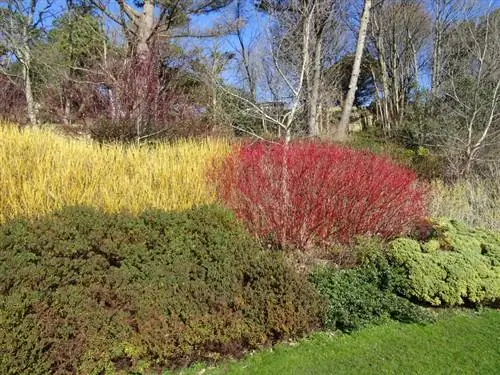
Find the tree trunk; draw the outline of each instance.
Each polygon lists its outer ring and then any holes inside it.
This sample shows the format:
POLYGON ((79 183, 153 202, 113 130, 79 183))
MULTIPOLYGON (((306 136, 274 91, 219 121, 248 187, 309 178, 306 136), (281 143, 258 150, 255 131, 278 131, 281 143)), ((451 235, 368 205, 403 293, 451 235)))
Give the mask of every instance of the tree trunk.
POLYGON ((419 69, 418 56, 418 52, 413 43, 411 45, 413 57, 414 71, 414 79, 415 87, 419 88, 419 69))
POLYGON ((441 56, 441 34, 438 30, 434 43, 432 61, 432 65, 431 88, 431 92, 435 95, 439 86, 439 77, 441 66, 440 62, 441 56))
POLYGON ((369 18, 371 7, 371 0, 364 0, 364 7, 359 30, 355 56, 349 87, 348 93, 345 101, 341 119, 337 131, 337 140, 344 140, 347 138, 348 126, 357 88, 358 76, 359 78, 361 64, 369 20, 369 18))
POLYGON ((382 37, 380 34, 377 38, 377 46, 379 57, 378 61, 379 61, 381 79, 382 89, 382 102, 381 106, 383 121, 383 130, 386 135, 390 134, 391 128, 391 122, 389 110, 388 105, 388 101, 390 96, 389 92, 389 88, 387 76, 387 66, 383 49, 383 44, 382 37))
POLYGON ((322 36, 318 35, 316 40, 312 80, 311 87, 311 91, 308 114, 308 131, 310 137, 316 137, 319 135, 318 116, 318 109, 320 89, 321 74, 322 40, 322 36))
POLYGON ((394 122, 394 124, 397 128, 397 121, 399 117, 400 109, 400 71, 403 68, 399 66, 398 55, 396 41, 396 34, 395 25, 393 25, 392 32, 391 58, 391 62, 392 84, 391 86, 392 90, 392 115, 391 117, 394 122))
POLYGON ((317 114, 318 126, 318 131, 319 135, 324 134, 324 124, 323 111, 323 107, 321 101, 321 99, 318 104, 317 114))
POLYGON ((137 51, 138 55, 146 55, 150 52, 149 44, 149 40, 153 34, 154 24, 154 8, 155 6, 153 0, 145 0, 142 10, 138 18, 137 27, 137 51))
MULTIPOLYGON (((135 68, 145 72, 149 75, 150 64, 154 64, 149 43, 154 30, 154 14, 155 6, 153 0, 145 0, 142 9, 142 11, 137 18, 137 30, 136 51, 138 59, 134 63, 139 65, 135 68)), ((144 118, 146 107, 147 88, 143 83, 143 77, 138 73, 135 77, 138 90, 138 96, 135 104, 137 114, 135 120, 137 142, 139 143, 143 135, 142 133, 144 122, 144 118)))
MULTIPOLYGON (((250 47, 247 48, 244 38, 243 33, 242 27, 238 25, 236 31, 236 35, 238 40, 241 56, 243 66, 246 77, 251 98, 251 100, 255 102, 257 100, 256 89, 256 83, 254 75, 251 68, 250 53, 250 47)), ((243 13, 243 0, 238 0, 236 3, 236 18, 239 20, 244 18, 243 13)))
POLYGON ((65 97, 64 102, 64 106, 63 121, 64 125, 69 126, 73 125, 72 124, 71 113, 71 102, 69 98, 65 97))
POLYGON ((29 56, 25 56, 22 63, 23 71, 23 75, 25 90, 25 95, 27 107, 27 113, 29 121, 31 125, 35 125, 37 123, 36 108, 33 94, 32 90, 32 86, 30 70, 31 60, 29 56))
POLYGON ((434 11, 436 19, 434 20, 433 31, 433 45, 432 58, 431 81, 431 93, 435 95, 437 91, 439 84, 439 77, 441 66, 440 67, 441 58, 442 30, 442 26, 441 14, 445 5, 439 1, 434 1, 433 3, 434 11))

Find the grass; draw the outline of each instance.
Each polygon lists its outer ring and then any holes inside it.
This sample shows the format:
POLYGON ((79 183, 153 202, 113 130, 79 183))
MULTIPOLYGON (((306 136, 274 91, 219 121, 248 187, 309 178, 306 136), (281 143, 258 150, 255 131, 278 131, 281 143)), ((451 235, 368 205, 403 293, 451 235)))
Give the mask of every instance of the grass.
POLYGON ((447 217, 461 221, 472 227, 482 227, 494 230, 500 231, 500 173, 494 172, 489 180, 485 179, 472 178, 467 181, 460 181, 451 185, 447 185, 438 180, 432 182, 430 209, 432 217, 447 217))
POLYGON ((46 129, 30 128, 20 131, 14 126, 2 125, 0 131, 0 223, 17 216, 38 216, 69 205, 89 205, 110 212, 125 210, 135 213, 151 208, 170 210, 186 209, 196 205, 214 202, 214 193, 207 187, 205 176, 207 166, 215 157, 225 155, 229 150, 229 143, 223 140, 189 140, 151 146, 101 145, 95 142, 65 137, 46 129))
POLYGON ((216 368, 204 369, 200 366, 181 372, 181 374, 309 374, 462 374, 498 374, 500 369, 500 311, 487 310, 481 313, 449 313, 435 324, 425 325, 416 325, 392 324, 364 329, 353 334, 337 336, 325 333, 317 334, 295 345, 279 345, 273 349, 259 352, 239 362, 226 363, 216 368))

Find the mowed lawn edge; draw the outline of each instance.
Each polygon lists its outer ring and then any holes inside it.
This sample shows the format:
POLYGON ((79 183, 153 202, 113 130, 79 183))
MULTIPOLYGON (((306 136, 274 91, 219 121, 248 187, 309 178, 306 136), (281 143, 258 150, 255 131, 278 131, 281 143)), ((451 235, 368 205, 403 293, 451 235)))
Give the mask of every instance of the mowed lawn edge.
POLYGON ((296 344, 280 345, 268 350, 258 352, 240 361, 227 362, 215 368, 204 369, 200 365, 181 372, 182 375, 202 373, 211 374, 396 374, 498 374, 500 370, 500 311, 486 310, 479 313, 447 313, 437 323, 425 325, 395 323, 363 329, 352 334, 335 335, 326 333, 318 333, 296 344))

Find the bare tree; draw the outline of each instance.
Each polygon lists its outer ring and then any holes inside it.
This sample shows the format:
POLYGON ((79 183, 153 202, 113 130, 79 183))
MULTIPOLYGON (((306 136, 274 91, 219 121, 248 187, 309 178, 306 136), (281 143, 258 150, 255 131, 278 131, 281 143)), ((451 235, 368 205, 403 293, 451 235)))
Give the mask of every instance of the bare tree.
POLYGON ((498 158, 498 149, 500 142, 500 10, 493 10, 491 2, 490 7, 482 16, 475 16, 477 4, 465 4, 462 10, 461 20, 452 26, 443 41, 443 78, 440 85, 441 101, 441 112, 444 120, 451 128, 443 131, 442 138, 444 145, 448 151, 448 157, 459 161, 457 168, 459 174, 466 177, 471 174, 473 166, 477 163, 488 161, 489 149, 493 159, 498 158))
POLYGON ((341 0, 328 1, 324 0, 315 0, 315 10, 313 26, 313 31, 311 35, 311 62, 307 77, 307 98, 306 103, 307 125, 308 133, 310 137, 317 137, 320 133, 320 120, 321 112, 320 104, 322 95, 323 87, 321 83, 323 79, 325 67, 324 61, 325 54, 333 51, 337 51, 343 33, 342 26, 342 20, 345 15, 345 2, 341 0))
POLYGON ((378 94, 377 103, 384 131, 387 135, 391 132, 393 125, 398 125, 403 121, 407 104, 420 85, 419 76, 421 69, 425 65, 425 61, 422 57, 430 32, 430 18, 422 2, 417 1, 385 0, 373 9, 369 31, 369 48, 371 53, 378 61, 378 68, 374 75, 375 81, 379 86, 377 90, 378 94))
POLYGON ((443 44, 443 40, 450 27, 456 22, 459 15, 460 3, 464 0, 431 0, 433 15, 433 24, 432 31, 433 43, 432 58, 431 81, 431 92, 435 95, 439 87, 442 75, 443 44))
POLYGON ((44 20, 52 6, 53 2, 49 0, 44 2, 37 0, 9 0, 5 6, 0 7, 0 39, 5 48, 13 54, 22 67, 22 77, 27 109, 27 114, 30 124, 37 124, 37 111, 36 104, 33 92, 32 73, 33 61, 33 47, 39 36, 44 20))
MULTIPOLYGON (((316 3, 306 7, 300 1, 291 1, 285 6, 292 11, 284 13, 284 9, 280 7, 274 8, 270 5, 266 10, 272 20, 265 26, 269 42, 267 57, 264 63, 265 69, 264 76, 271 95, 276 102, 267 103, 248 97, 235 90, 221 84, 221 90, 237 99, 244 104, 246 113, 258 119, 264 120, 278 129, 278 134, 284 136, 286 144, 291 140, 296 120, 306 94, 306 81, 311 61, 311 44, 316 3), (297 38, 300 38, 300 43, 297 47, 297 38)), ((252 135, 259 136, 253 132, 252 135)))
POLYGON ((357 39, 356 50, 348 92, 344 104, 341 119, 337 131, 337 139, 342 140, 346 140, 347 134, 348 126, 357 87, 358 78, 360 71, 362 57, 365 46, 365 42, 372 4, 371 0, 365 0, 357 39))
MULTIPOLYGON (((343 16, 345 12, 343 0, 330 1, 326 0, 286 1, 268 0, 261 5, 276 22, 274 34, 270 43, 275 44, 279 42, 287 53, 277 56, 281 66, 281 71, 288 69, 289 72, 301 67, 305 56, 307 60, 307 66, 303 83, 303 94, 299 114, 303 129, 311 137, 316 137, 320 134, 321 106, 325 85, 323 84, 324 72, 328 67, 328 63, 333 64, 337 57, 331 58, 332 52, 337 53, 338 47, 343 36, 343 16), (312 14, 312 23, 308 31, 309 39, 305 44, 303 38, 308 27, 306 14, 312 14)), ((270 70, 265 66, 266 84, 270 82, 270 70)))
POLYGON ((220 9, 226 6, 232 0, 202 0, 184 1, 180 0, 166 1, 145 0, 140 2, 120 0, 109 1, 95 0, 90 0, 96 7, 112 21, 119 25, 122 29, 125 35, 131 54, 146 55, 151 52, 150 47, 158 38, 162 38, 166 39, 174 37, 202 36, 211 36, 218 35, 222 32, 217 26, 205 33, 200 33, 189 31, 185 32, 173 33, 173 30, 185 25, 190 16, 206 13, 220 9), (113 7, 109 6, 110 2, 115 2, 119 11, 117 12, 112 12, 113 7))
POLYGON ((244 79, 249 91, 251 99, 255 101, 257 98, 257 84, 258 78, 254 58, 254 45, 259 36, 258 34, 249 41, 245 41, 244 29, 248 22, 247 19, 243 0, 236 0, 235 9, 235 19, 233 32, 237 40, 235 51, 239 57, 239 62, 242 68, 244 79))
POLYGON ((200 63, 196 73, 204 84, 208 91, 209 101, 210 105, 208 109, 212 124, 212 129, 214 130, 226 121, 222 96, 219 88, 222 84, 223 80, 221 76, 231 62, 234 58, 234 53, 228 52, 223 52, 219 41, 210 46, 204 51, 198 51, 200 63))

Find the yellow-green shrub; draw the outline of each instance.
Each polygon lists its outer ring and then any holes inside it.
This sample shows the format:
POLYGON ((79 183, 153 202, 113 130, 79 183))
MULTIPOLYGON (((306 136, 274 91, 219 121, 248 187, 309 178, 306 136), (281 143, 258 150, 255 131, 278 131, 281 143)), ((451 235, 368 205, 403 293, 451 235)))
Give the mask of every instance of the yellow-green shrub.
POLYGON ((53 211, 69 205, 88 205, 110 212, 124 210, 139 212, 149 208, 160 208, 166 210, 178 210, 213 202, 214 196, 205 183, 205 173, 208 165, 214 157, 225 155, 229 150, 229 142, 222 140, 190 140, 152 146, 103 145, 90 141, 65 137, 45 129, 27 129, 19 131, 15 126, 0 126, 0 222, 19 215, 33 217, 53 211))
POLYGON ((435 225, 433 237, 421 242, 408 238, 399 238, 390 242, 388 255, 391 265, 400 270, 400 275, 405 275, 397 287, 398 292, 407 297, 433 305, 461 305, 469 303, 480 304, 497 303, 500 299, 500 233, 481 229, 470 229, 463 225, 454 221, 444 220, 435 225))

